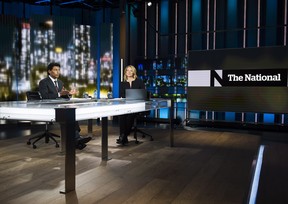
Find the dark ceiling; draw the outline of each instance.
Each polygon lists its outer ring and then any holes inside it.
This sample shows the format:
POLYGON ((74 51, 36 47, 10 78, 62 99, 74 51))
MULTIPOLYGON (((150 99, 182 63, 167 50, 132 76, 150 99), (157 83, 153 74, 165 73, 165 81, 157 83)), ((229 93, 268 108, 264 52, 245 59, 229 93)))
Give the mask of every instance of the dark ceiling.
POLYGON ((137 4, 141 4, 147 2, 151 2, 156 3, 154 2, 158 2, 161 0, 1 0, 2 3, 7 2, 13 2, 22 3, 20 2, 27 4, 41 6, 58 6, 62 8, 79 8, 91 10, 100 10, 106 8, 120 8, 121 4, 128 4, 132 5, 137 4))
POLYGON ((21 3, 21 2, 26 4, 42 6, 58 6, 62 8, 78 8, 95 10, 99 10, 105 8, 120 8, 122 4, 133 4, 137 3, 137 4, 141 3, 150 2, 158 2, 161 0, 1 0, 3 4, 3 2, 14 2, 21 3))
MULTIPOLYGON (((120 2, 120 0, 19 0, 14 2, 21 2, 27 4, 42 6, 58 6, 62 8, 79 8, 88 9, 97 10, 105 8, 119 8, 120 2)), ((4 2, 11 2, 11 0, 10 1, 4 0, 4 2)))

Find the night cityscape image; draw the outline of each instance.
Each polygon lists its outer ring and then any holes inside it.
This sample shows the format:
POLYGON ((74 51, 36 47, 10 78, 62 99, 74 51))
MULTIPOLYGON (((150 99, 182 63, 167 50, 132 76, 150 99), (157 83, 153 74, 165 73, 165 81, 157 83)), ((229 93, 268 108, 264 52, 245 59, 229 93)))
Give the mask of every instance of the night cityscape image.
MULTIPOLYGON (((25 92, 31 90, 37 90, 39 81, 47 76, 47 65, 51 62, 58 62, 61 66, 61 70, 60 78, 64 83, 66 89, 77 89, 79 93, 74 97, 82 97, 84 92, 92 96, 97 88, 97 77, 98 73, 97 69, 101 69, 106 71, 101 71, 101 88, 112 91, 112 82, 113 56, 110 54, 112 49, 111 45, 101 46, 101 50, 97 50, 97 33, 96 28, 86 25, 76 25, 73 18, 44 16, 37 15, 28 20, 20 20, 13 17, 0 17, 0 27, 1 31, 0 36, 0 101, 19 100, 25 100, 25 92), (97 61, 97 52, 101 53, 101 58, 97 61)), ((107 38, 112 34, 108 31, 107 38)))

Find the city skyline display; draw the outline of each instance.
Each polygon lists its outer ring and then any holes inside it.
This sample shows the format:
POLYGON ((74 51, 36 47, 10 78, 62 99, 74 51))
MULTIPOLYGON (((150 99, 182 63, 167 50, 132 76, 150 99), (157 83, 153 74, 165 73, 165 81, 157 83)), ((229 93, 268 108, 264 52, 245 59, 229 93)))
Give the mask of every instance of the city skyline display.
MULTIPOLYGON (((0 34, 0 41, 1 45, 0 52, 0 101, 17 100, 26 100, 26 91, 37 90, 39 81, 47 76, 47 65, 51 62, 58 62, 61 66, 61 73, 59 78, 64 82, 66 89, 77 88, 78 94, 74 97, 82 97, 85 92, 93 97, 94 90, 98 88, 100 81, 97 76, 102 66, 97 66, 97 62, 101 62, 102 56, 98 61, 97 58, 98 51, 103 57, 107 53, 111 53, 112 46, 108 46, 108 50, 96 50, 101 45, 97 45, 97 29, 88 25, 76 25, 73 18, 67 17, 61 17, 37 15, 28 20, 18 20, 13 17, 1 17, 0 22, 0 28, 2 32, 0 34)), ((112 88, 111 78, 108 82, 100 82, 112 88)), ((111 77, 113 63, 109 63, 109 68, 111 77)), ((100 35, 110 39, 111 33, 109 29, 109 35, 100 35)), ((108 58, 112 62, 112 55, 108 58)))

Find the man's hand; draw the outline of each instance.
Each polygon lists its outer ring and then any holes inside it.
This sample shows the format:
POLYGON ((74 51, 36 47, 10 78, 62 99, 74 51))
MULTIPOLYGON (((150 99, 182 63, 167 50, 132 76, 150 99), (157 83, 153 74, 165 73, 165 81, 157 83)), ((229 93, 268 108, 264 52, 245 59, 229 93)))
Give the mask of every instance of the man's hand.
POLYGON ((70 90, 69 93, 70 95, 74 95, 78 93, 78 90, 75 88, 74 88, 70 90))
POLYGON ((64 86, 60 92, 60 96, 70 95, 69 94, 71 93, 69 91, 65 89, 65 88, 64 86))

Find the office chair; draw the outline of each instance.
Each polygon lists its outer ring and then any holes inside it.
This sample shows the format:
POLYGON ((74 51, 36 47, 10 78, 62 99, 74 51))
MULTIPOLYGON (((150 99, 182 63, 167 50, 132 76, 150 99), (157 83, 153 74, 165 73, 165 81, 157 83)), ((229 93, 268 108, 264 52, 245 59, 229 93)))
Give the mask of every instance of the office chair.
MULTIPOLYGON (((36 143, 37 142, 43 138, 45 138, 45 143, 48 143, 50 139, 54 141, 55 143, 55 147, 58 148, 59 146, 59 145, 55 138, 53 137, 55 137, 59 138, 60 136, 50 132, 49 131, 48 127, 50 122, 45 122, 45 129, 43 133, 35 135, 35 136, 29 138, 27 142, 27 145, 30 145, 32 140, 34 140, 32 144, 33 145, 33 149, 35 149, 37 148, 36 143)), ((36 91, 30 91, 26 92, 26 94, 28 103, 29 101, 33 101, 42 100, 42 98, 40 92, 36 91)))
POLYGON ((147 111, 143 112, 137 113, 134 119, 134 124, 133 129, 132 129, 134 133, 135 143, 137 144, 139 143, 138 139, 137 134, 138 133, 142 134, 142 138, 149 137, 150 137, 150 141, 153 141, 154 140, 152 135, 151 135, 147 133, 142 130, 141 130, 137 127, 140 121, 145 119, 145 117, 147 117, 150 113, 150 111, 147 111))

